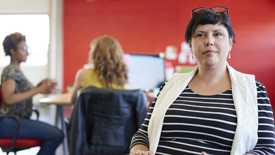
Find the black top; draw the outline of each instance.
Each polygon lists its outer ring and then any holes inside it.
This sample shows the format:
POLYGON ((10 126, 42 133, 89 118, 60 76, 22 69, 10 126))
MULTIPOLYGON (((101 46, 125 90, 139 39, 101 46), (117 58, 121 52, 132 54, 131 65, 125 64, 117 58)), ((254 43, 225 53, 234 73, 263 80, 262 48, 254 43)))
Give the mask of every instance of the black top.
POLYGON ((144 93, 140 90, 116 90, 92 87, 88 87, 79 94, 71 119, 71 129, 69 135, 70 147, 70 154, 77 155, 91 154, 92 155, 124 155, 129 153, 129 147, 131 139, 143 122, 147 112, 147 102, 144 93))

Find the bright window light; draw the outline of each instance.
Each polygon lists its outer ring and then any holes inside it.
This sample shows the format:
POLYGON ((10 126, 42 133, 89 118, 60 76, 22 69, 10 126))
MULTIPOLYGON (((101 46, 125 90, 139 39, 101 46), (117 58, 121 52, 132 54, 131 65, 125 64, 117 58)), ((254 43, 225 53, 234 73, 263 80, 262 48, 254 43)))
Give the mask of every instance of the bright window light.
POLYGON ((8 65, 9 61, 9 57, 4 55, 2 43, 4 39, 4 37, 14 32, 19 32, 25 35, 27 41, 29 53, 28 59, 24 66, 44 66, 48 64, 48 58, 49 36, 49 16, 45 14, 25 15, 8 15, 2 14, 0 17, 1 24, 0 25, 0 40, 1 44, 0 53, 0 67, 3 66, 1 67, 8 65))

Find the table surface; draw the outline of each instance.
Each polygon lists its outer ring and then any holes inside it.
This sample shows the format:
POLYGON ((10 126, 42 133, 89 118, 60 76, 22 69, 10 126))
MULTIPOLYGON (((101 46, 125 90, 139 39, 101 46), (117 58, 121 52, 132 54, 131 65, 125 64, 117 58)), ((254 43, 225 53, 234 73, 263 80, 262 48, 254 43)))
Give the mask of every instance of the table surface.
POLYGON ((62 105, 66 106, 67 104, 68 106, 72 105, 71 100, 71 98, 72 94, 70 93, 66 93, 62 94, 53 94, 43 97, 39 100, 40 103, 45 104, 49 104, 62 105))

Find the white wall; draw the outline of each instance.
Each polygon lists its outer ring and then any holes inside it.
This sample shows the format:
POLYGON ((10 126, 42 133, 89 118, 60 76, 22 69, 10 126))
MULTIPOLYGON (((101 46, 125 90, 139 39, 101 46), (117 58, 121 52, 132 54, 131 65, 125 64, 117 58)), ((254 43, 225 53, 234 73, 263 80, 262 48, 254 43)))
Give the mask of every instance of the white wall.
MULTIPOLYGON (((50 33, 48 62, 48 66, 37 66, 33 67, 23 65, 22 68, 25 74, 33 84, 37 84, 41 79, 48 77, 56 79, 59 84, 60 89, 61 88, 63 72, 62 68, 63 68, 62 62, 63 62, 62 58, 63 52, 62 46, 63 42, 62 33, 62 14, 63 0, 0 0, 0 14, 48 14, 50 19, 50 33)), ((4 69, 0 66, 0 72, 4 69)), ((2 43, 1 39, 0 43, 2 43)), ((0 48, 2 48, 1 44, 0 48)))
POLYGON ((50 36, 49 55, 49 65, 48 63, 49 71, 49 76, 57 80, 59 89, 63 88, 63 0, 50 0, 49 6, 50 26, 50 36))
POLYGON ((20 13, 48 13, 49 7, 49 0, 0 0, 0 13, 8 14, 9 13, 15 14, 20 13))
MULTIPOLYGON (((50 19, 50 40, 49 47, 48 62, 48 66, 44 66, 41 68, 30 68, 26 67, 25 70, 28 73, 33 73, 34 70, 39 71, 34 74, 30 74, 28 77, 32 82, 36 83, 40 79, 44 77, 49 77, 57 80, 59 89, 62 88, 63 78, 63 37, 62 28, 63 4, 63 0, 0 0, 0 14, 48 14, 50 19)), ((0 72, 2 69, 0 67, 0 72)))

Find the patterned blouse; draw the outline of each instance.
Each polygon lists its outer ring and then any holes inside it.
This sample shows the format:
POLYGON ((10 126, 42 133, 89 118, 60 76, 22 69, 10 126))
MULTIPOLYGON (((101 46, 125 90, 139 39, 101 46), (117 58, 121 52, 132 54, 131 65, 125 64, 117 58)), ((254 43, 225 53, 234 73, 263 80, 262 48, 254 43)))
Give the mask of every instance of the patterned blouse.
MULTIPOLYGON (((8 80, 14 80, 15 82, 15 93, 19 93, 24 92, 30 90, 33 86, 25 76, 22 71, 18 69, 15 65, 11 64, 4 68, 1 77, 1 83, 8 80)), ((18 116, 22 118, 29 118, 31 114, 33 105, 32 98, 33 97, 29 98, 11 105, 3 104, 1 105, 0 110, 0 115, 14 115, 18 116)))

